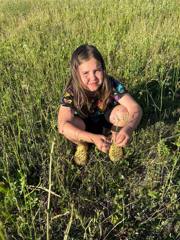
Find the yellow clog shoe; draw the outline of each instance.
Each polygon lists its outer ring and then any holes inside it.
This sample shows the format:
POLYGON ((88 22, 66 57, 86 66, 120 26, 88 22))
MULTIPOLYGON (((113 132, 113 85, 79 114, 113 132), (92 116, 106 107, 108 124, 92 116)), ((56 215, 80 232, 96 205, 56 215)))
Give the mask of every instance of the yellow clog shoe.
POLYGON ((82 166, 86 165, 88 161, 88 144, 84 143, 85 144, 81 144, 77 145, 76 151, 74 156, 74 160, 77 165, 82 166))
POLYGON ((109 157, 112 162, 116 162, 122 159, 123 155, 123 151, 122 147, 119 147, 113 143, 112 144, 109 151, 109 157))

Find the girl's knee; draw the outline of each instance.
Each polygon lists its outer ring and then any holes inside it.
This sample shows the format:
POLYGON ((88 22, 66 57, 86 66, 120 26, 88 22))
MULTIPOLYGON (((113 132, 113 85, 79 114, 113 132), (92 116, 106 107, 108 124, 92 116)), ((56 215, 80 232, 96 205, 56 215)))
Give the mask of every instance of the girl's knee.
POLYGON ((121 127, 125 126, 128 123, 129 119, 129 113, 126 107, 122 106, 123 105, 119 105, 115 107, 114 108, 111 112, 109 119, 109 120, 113 125, 121 127))

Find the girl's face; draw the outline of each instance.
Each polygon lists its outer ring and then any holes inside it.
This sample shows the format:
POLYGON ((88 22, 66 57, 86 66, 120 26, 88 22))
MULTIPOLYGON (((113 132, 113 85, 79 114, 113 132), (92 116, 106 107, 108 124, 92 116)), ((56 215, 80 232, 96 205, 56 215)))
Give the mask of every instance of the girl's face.
POLYGON ((103 81, 103 70, 101 64, 93 57, 86 61, 85 61, 79 65, 78 70, 81 80, 83 84, 84 88, 92 92, 97 91, 98 89, 101 85, 103 81))

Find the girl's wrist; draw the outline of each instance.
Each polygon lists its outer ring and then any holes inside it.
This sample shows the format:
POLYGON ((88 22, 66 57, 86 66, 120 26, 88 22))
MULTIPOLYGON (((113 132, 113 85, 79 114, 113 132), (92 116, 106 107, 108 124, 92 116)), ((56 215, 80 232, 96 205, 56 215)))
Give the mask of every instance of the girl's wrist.
POLYGON ((121 127, 113 125, 112 124, 111 130, 114 132, 119 132, 121 128, 121 127))
POLYGON ((83 142, 94 143, 94 136, 95 134, 82 130, 77 130, 75 133, 76 138, 78 142, 83 142))
POLYGON ((125 128, 129 131, 133 132, 135 130, 132 126, 128 125, 127 125, 123 128, 125 128))

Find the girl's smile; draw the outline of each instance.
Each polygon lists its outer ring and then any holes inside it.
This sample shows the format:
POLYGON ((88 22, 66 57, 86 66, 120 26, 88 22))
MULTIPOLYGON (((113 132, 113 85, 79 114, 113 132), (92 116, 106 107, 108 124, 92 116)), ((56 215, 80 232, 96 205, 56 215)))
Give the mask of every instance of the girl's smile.
POLYGON ((101 64, 93 57, 86 61, 85 61, 79 65, 78 70, 80 77, 81 80, 84 86, 84 88, 92 92, 97 91, 98 89, 101 85, 103 81, 103 70, 101 64))

